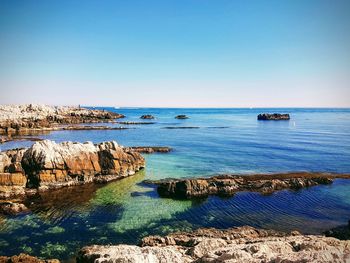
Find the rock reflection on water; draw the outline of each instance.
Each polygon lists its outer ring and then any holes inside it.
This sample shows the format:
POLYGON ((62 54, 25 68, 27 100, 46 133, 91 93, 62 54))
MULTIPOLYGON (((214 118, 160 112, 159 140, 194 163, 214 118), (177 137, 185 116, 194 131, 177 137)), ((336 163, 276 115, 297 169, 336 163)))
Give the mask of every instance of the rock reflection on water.
POLYGON ((170 227, 168 223, 164 225, 159 221, 166 220, 171 220, 174 214, 183 212, 192 205, 191 201, 184 201, 175 202, 169 199, 159 199, 153 188, 145 187, 140 183, 145 178, 145 170, 130 177, 104 185, 89 184, 78 187, 72 187, 41 193, 26 200, 26 204, 32 212, 14 217, 1 218, 0 235, 0 255, 11 255, 23 252, 47 258, 53 258, 68 259, 74 256, 79 248, 88 244, 131 243, 135 244, 142 237, 152 233, 168 233, 175 230, 186 230, 191 229, 191 225, 186 221, 181 221, 170 227), (137 196, 132 194, 138 192, 137 196))

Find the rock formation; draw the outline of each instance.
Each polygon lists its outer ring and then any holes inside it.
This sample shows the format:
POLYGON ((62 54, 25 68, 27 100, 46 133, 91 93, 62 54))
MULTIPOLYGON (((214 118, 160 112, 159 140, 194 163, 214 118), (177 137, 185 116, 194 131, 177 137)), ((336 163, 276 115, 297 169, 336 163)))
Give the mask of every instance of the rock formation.
POLYGON ((152 115, 148 114, 147 115, 143 115, 139 118, 144 119, 152 119, 156 118, 152 115))
POLYGON ((295 231, 289 234, 273 231, 257 229, 247 226, 224 230, 212 229, 199 229, 190 233, 183 232, 175 233, 164 237, 158 236, 151 236, 143 239, 140 246, 123 245, 101 246, 96 245, 85 247, 81 249, 77 258, 78 263, 84 262, 88 263, 95 262, 133 262, 137 263, 146 262, 180 263, 193 262, 225 262, 236 263, 244 262, 248 263, 269 262, 327 262, 331 263, 336 262, 349 262, 350 258, 350 241, 341 241, 337 239, 329 237, 310 235, 302 235, 295 231))
POLYGON ((156 153, 154 152, 161 153, 167 153, 171 151, 172 149, 170 147, 152 146, 137 146, 133 147, 127 147, 130 149, 140 153, 156 153))
POLYGON ((168 197, 180 199, 185 199, 199 197, 205 197, 211 195, 215 195, 230 196, 239 191, 254 191, 268 194, 278 190, 287 189, 299 189, 304 187, 308 187, 321 184, 331 184, 335 178, 350 178, 350 175, 340 174, 307 173, 306 173, 289 173, 285 174, 248 175, 246 176, 232 175, 223 175, 206 178, 180 179, 167 179, 156 181, 144 181, 147 183, 152 183, 158 185, 157 191, 161 197, 168 197))
POLYGON ((21 254, 9 257, 5 256, 0 256, 0 263, 60 263, 60 261, 56 259, 53 259, 45 260, 25 254, 21 253, 21 254))
POLYGON ((288 114, 282 114, 276 113, 272 114, 264 113, 263 114, 259 114, 257 117, 258 120, 288 120, 290 119, 290 115, 288 114))
POLYGON ((22 195, 31 189, 36 189, 43 190, 87 183, 92 182, 105 182, 134 174, 134 173, 145 166, 144 159, 139 153, 127 148, 120 146, 115 142, 105 142, 93 145, 91 142, 82 143, 64 142, 59 144, 48 140, 44 140, 33 144, 30 148, 9 150, 4 152, 0 152, 0 197, 5 198, 15 195, 22 195))
POLYGON ((36 105, 31 104, 27 105, 0 105, 0 133, 4 134, 8 134, 22 132, 30 130, 35 130, 49 128, 59 124, 93 123, 98 122, 109 122, 119 118, 123 118, 124 115, 116 113, 104 111, 105 110, 91 110, 78 107, 57 107, 42 105, 36 105))
POLYGON ((178 115, 174 118, 179 119, 188 119, 189 117, 185 115, 178 115))

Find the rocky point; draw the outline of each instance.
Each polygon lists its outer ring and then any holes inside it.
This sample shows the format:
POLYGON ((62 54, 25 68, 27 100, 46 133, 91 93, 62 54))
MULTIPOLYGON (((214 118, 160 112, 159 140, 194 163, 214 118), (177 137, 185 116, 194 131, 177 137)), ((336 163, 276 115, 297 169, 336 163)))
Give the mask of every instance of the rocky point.
POLYGON ((67 142, 57 143, 48 140, 44 140, 33 144, 30 148, 17 149, 0 152, 0 198, 6 198, 17 195, 21 195, 34 190, 44 190, 88 183, 93 182, 105 182, 125 177, 133 174, 145 166, 144 158, 137 152, 131 149, 120 146, 114 141, 95 144, 89 142, 83 143, 67 142))

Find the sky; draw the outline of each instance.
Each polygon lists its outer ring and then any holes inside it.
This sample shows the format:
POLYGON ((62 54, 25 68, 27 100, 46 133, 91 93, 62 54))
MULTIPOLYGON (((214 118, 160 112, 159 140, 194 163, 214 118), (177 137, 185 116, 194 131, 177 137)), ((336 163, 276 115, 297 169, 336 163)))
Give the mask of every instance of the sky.
POLYGON ((128 107, 350 107, 350 1, 346 0, 241 0, 158 0, 136 1, 101 0, 89 1, 65 0, 0 0, 0 104, 37 103, 59 105, 91 105, 128 107))

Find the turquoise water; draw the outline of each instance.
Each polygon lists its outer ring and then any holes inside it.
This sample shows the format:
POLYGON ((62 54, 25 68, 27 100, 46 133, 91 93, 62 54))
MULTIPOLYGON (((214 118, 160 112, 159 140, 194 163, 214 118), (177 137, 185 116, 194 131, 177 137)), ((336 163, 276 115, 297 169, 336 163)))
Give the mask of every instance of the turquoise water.
MULTIPOLYGON (((133 109, 122 109, 104 108, 108 110, 114 110, 127 116, 123 121, 140 121, 139 116, 146 114, 152 114, 156 116, 155 124, 145 125, 131 125, 107 124, 113 126, 123 126, 132 128, 127 130, 85 131, 56 131, 39 137, 60 141, 91 141, 96 142, 115 140, 120 144, 127 146, 137 146, 148 145, 173 147, 174 151, 168 154, 155 154, 146 156, 147 166, 145 170, 132 177, 97 188, 97 186, 85 186, 80 189, 64 189, 27 202, 33 213, 13 217, 1 218, 0 235, 0 254, 12 254, 24 252, 45 257, 71 258, 80 247, 89 244, 129 243, 136 244, 143 236, 151 234, 163 234, 177 230, 188 230, 202 226, 229 227, 248 224, 253 226, 271 228, 281 230, 298 230, 308 233, 319 233, 331 227, 346 223, 350 216, 350 180, 337 180, 333 185, 313 187, 299 191, 282 191, 266 196, 256 193, 239 193, 230 198, 211 197, 203 200, 187 201, 160 199, 152 187, 142 184, 143 179, 157 179, 169 177, 187 177, 211 175, 221 173, 237 173, 242 174, 299 171, 308 171, 350 173, 350 109, 133 109), (291 113, 291 121, 256 121, 256 115, 263 112, 291 113), (175 120, 174 115, 187 114, 191 119, 183 120, 175 120), (199 127, 195 129, 166 129, 166 127, 199 127)), ((12 142, 0 145, 2 150, 15 147, 29 146, 33 142, 12 142)))

